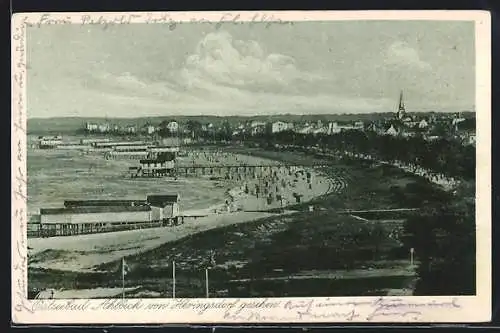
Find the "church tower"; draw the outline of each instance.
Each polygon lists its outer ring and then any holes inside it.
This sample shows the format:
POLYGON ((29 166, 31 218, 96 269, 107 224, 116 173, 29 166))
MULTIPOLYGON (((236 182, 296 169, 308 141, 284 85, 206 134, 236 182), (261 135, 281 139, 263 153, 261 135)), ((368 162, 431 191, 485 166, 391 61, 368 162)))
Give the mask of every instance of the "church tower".
POLYGON ((401 120, 405 118, 406 114, 405 105, 404 106, 403 95, 403 91, 401 91, 400 94, 398 110, 396 116, 397 119, 401 120))

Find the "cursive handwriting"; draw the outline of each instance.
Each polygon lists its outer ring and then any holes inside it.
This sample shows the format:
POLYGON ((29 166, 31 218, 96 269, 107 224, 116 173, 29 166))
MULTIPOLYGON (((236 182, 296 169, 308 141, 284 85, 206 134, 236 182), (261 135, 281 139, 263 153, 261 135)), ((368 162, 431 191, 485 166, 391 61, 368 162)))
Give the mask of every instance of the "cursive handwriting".
POLYGON ((271 14, 263 13, 256 13, 248 19, 244 19, 239 13, 228 12, 221 15, 220 18, 213 20, 209 20, 205 18, 192 18, 187 21, 182 21, 176 20, 168 13, 161 13, 159 16, 151 13, 146 14, 145 23, 150 24, 168 24, 169 28, 171 31, 175 30, 178 24, 187 23, 193 23, 214 25, 215 29, 220 29, 225 24, 248 24, 252 25, 259 24, 263 24, 267 29, 272 25, 293 25, 294 21, 285 21, 271 14))
MULTIPOLYGON (((249 310, 245 311, 242 307, 235 310, 226 310, 223 315, 223 319, 242 322, 256 322, 263 321, 280 322, 284 321, 313 320, 323 319, 351 321, 359 316, 355 309, 349 309, 345 311, 321 312, 314 312, 311 307, 304 310, 299 310, 295 307, 285 315, 278 315, 273 313, 272 311, 260 312, 253 310, 249 310)), ((301 309, 301 306, 297 307, 301 309)))
POLYGON ((369 321, 381 317, 392 317, 396 316, 401 317, 410 317, 417 320, 422 314, 422 310, 426 309, 445 308, 454 309, 461 308, 456 298, 451 299, 451 301, 445 301, 439 302, 435 300, 424 302, 411 302, 404 300, 401 298, 377 298, 373 303, 373 311, 365 318, 369 321))
POLYGON ((15 291, 14 308, 15 312, 23 312, 21 311, 34 312, 26 299, 28 294, 27 279, 27 274, 28 258, 26 253, 27 249, 25 228, 27 223, 26 219, 27 187, 25 167, 26 137, 25 115, 24 113, 25 103, 24 94, 26 78, 26 47, 25 49, 26 30, 28 18, 25 16, 20 19, 18 24, 13 27, 12 41, 14 49, 14 56, 12 61, 13 95, 14 102, 13 105, 13 134, 15 135, 13 141, 13 155, 16 156, 12 159, 14 174, 12 181, 13 203, 13 225, 17 227, 16 231, 17 236, 14 242, 15 246, 13 256, 13 272, 15 275, 13 279, 15 291))
POLYGON ((103 27, 103 29, 107 29, 110 25, 121 25, 134 23, 137 19, 141 17, 141 15, 135 14, 123 14, 108 18, 102 15, 95 17, 88 15, 83 15, 80 21, 82 25, 99 25, 103 27))
POLYGON ((271 15, 264 13, 258 13, 254 14, 250 20, 244 20, 241 18, 241 14, 237 13, 224 13, 221 17, 215 24, 215 28, 217 29, 221 28, 223 24, 249 24, 253 25, 257 23, 264 24, 267 29, 272 25, 293 25, 294 21, 284 21, 278 18, 271 14, 271 15))
POLYGON ((211 19, 200 17, 195 17, 183 20, 177 19, 175 14, 164 12, 166 13, 147 13, 143 14, 135 13, 122 13, 114 15, 96 15, 86 14, 79 16, 75 21, 75 15, 71 16, 54 15, 50 13, 43 13, 32 22, 26 22, 27 25, 40 28, 45 25, 61 25, 80 24, 84 26, 89 25, 101 26, 104 29, 118 25, 127 25, 135 23, 158 24, 165 24, 171 32, 181 24, 186 23, 191 23, 213 25, 215 29, 219 29, 226 24, 238 25, 243 24, 252 25, 263 24, 266 29, 274 25, 293 25, 295 21, 286 21, 271 13, 261 12, 255 13, 249 17, 242 17, 242 14, 235 12, 228 12, 219 14, 220 16, 216 16, 211 19))
MULTIPOLYGON (((27 183, 26 178, 21 166, 18 166, 15 178, 17 185, 15 188, 14 193, 17 198, 22 200, 27 203, 27 193, 26 195, 27 183)), ((18 156, 23 155, 20 153, 18 153, 18 156)))
MULTIPOLYGON (((387 297, 380 297, 375 299, 357 300, 341 300, 317 298, 284 300, 277 298, 255 299, 157 299, 153 300, 131 299, 79 300, 34 300, 28 309, 30 312, 39 311, 146 311, 166 312, 177 311, 183 312, 190 311, 197 315, 208 315, 212 316, 217 313, 222 314, 222 320, 236 322, 284 322, 344 321, 346 322, 383 320, 387 321, 398 320, 408 321, 421 319, 425 313, 437 309, 462 309, 457 298, 446 301, 429 300, 421 301, 414 301, 401 298, 387 297)), ((26 309, 27 305, 21 302, 17 305, 19 309, 26 309)))

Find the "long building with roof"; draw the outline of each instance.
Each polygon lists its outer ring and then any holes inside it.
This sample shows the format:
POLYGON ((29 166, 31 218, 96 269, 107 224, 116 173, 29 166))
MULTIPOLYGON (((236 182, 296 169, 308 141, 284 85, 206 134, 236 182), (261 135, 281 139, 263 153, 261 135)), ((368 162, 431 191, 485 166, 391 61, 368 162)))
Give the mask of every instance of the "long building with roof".
POLYGON ((165 194, 161 195, 148 195, 145 200, 70 200, 64 201, 64 206, 59 208, 41 208, 37 229, 40 236, 62 236, 93 233, 173 225, 179 223, 179 208, 178 204, 179 194, 165 194))

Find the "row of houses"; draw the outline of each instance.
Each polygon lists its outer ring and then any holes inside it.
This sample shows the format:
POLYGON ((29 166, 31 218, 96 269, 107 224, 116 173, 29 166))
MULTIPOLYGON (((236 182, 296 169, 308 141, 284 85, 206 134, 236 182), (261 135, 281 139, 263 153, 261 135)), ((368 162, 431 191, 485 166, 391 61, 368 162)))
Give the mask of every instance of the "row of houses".
MULTIPOLYGON (((235 124, 225 120, 220 124, 208 123, 202 123, 190 120, 181 126, 175 121, 164 121, 157 126, 145 125, 142 131, 148 134, 158 133, 163 134, 177 134, 181 137, 193 139, 216 138, 216 133, 223 134, 222 138, 253 136, 291 131, 302 134, 316 134, 330 135, 350 130, 367 131, 373 131, 382 135, 403 136, 423 135, 429 137, 455 136, 460 140, 467 143, 474 142, 475 138, 475 129, 464 131, 459 127, 467 121, 459 114, 433 114, 425 116, 420 116, 416 114, 411 115, 407 113, 402 91, 397 109, 391 118, 367 122, 359 120, 347 122, 325 121, 320 120, 313 122, 289 122, 281 120, 275 121, 263 121, 259 120, 249 121, 242 121, 235 124)), ((110 128, 105 124, 87 124, 92 131, 106 131, 110 128)), ((124 129, 130 133, 138 132, 137 127, 131 126, 124 129)))
MULTIPOLYGON (((134 125, 121 126, 107 122, 102 123, 86 123, 85 128, 86 132, 91 133, 113 133, 132 134, 136 134, 140 133, 144 134, 151 135, 160 131, 160 126, 156 126, 151 124, 147 124, 141 127, 134 125)), ((165 125, 166 130, 167 128, 170 132, 174 133, 179 131, 179 125, 176 121, 172 121, 165 125)))
POLYGON ((281 121, 270 122, 254 121, 248 124, 241 124, 232 132, 233 136, 245 134, 252 135, 257 135, 267 133, 276 133, 288 131, 304 134, 330 134, 339 133, 344 130, 362 130, 364 127, 364 123, 360 121, 357 121, 349 123, 327 122, 325 123, 320 120, 316 122, 311 122, 297 123, 281 121))

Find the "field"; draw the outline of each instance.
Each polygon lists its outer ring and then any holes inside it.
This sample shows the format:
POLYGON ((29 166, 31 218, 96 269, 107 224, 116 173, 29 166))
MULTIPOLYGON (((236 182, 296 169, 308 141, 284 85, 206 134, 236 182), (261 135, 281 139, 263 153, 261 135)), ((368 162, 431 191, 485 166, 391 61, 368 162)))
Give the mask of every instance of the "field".
MULTIPOLYGON (((335 192, 313 199, 314 212, 309 211, 309 202, 288 207, 293 211, 285 215, 272 215, 243 223, 227 225, 220 224, 218 228, 186 234, 137 254, 128 255, 126 259, 131 269, 126 281, 127 287, 135 287, 135 291, 127 293, 127 297, 172 297, 172 261, 176 261, 176 294, 180 297, 205 297, 204 269, 209 266, 210 251, 215 251, 215 266, 210 269, 210 296, 244 297, 249 296, 327 296, 409 294, 415 281, 415 273, 409 259, 409 249, 403 247, 400 233, 403 222, 412 211, 407 212, 369 213, 352 215, 344 213, 345 210, 361 210, 411 208, 422 208, 435 194, 436 188, 426 181, 386 165, 376 165, 366 162, 342 160, 320 171, 343 183, 335 192)), ((44 268, 32 268, 29 272, 30 287, 38 288, 47 287, 69 289, 113 288, 121 285, 120 258, 97 265, 94 271, 81 272, 55 271, 44 268)), ((298 153, 286 153, 250 151, 249 154, 281 160, 299 162, 312 158, 298 153)))

